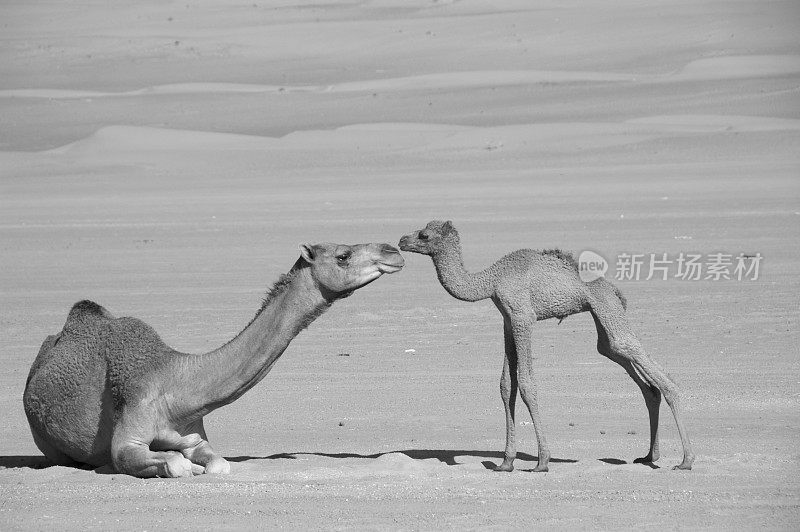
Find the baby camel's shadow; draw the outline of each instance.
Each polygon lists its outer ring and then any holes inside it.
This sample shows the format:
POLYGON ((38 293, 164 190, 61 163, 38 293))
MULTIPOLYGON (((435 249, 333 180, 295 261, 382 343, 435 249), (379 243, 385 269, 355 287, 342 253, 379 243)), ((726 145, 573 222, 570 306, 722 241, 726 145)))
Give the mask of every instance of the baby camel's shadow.
MULTIPOLYGON (((628 463, 624 460, 613 458, 600 458, 599 461, 611 465, 628 465, 628 463)), ((659 466, 652 462, 643 462, 634 461, 633 464, 646 466, 652 469, 660 469, 659 466)))
MULTIPOLYGON (((503 452, 497 451, 453 450, 409 449, 369 454, 346 453, 302 452, 280 453, 268 456, 248 456, 226 457, 227 461, 236 462, 255 460, 296 459, 298 455, 308 455, 342 459, 343 458, 354 458, 375 459, 388 454, 398 453, 403 454, 414 460, 436 459, 447 465, 454 466, 459 465, 456 458, 460 456, 468 456, 482 458, 492 458, 502 461, 504 456, 503 452)), ((517 458, 524 461, 537 462, 538 456, 518 452, 517 458)), ((500 464, 489 460, 485 460, 481 462, 486 469, 493 469, 500 464)), ((562 463, 575 463, 579 460, 569 459, 551 458, 551 462, 562 463)))

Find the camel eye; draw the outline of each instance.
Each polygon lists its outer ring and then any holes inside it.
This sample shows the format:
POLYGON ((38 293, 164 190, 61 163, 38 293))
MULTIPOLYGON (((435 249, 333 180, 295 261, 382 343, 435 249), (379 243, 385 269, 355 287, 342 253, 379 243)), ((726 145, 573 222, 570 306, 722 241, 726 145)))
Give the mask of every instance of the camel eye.
POLYGON ((337 262, 341 265, 345 264, 348 260, 350 257, 350 253, 348 252, 345 252, 341 253, 336 256, 337 262))
POLYGON ((419 235, 419 239, 425 241, 429 239, 429 234, 426 232, 420 232, 419 235))

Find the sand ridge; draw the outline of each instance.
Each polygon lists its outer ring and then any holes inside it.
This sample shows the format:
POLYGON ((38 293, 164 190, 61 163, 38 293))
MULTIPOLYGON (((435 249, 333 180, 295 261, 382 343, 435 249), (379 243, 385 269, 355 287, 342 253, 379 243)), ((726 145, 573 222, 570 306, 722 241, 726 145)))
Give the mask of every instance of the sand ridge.
POLYGON ((0 98, 32 98, 63 99, 121 97, 125 98, 145 96, 169 95, 308 92, 364 92, 377 91, 393 93, 403 91, 424 91, 522 85, 615 82, 665 83, 788 76, 800 74, 800 55, 750 55, 715 57, 695 60, 687 64, 676 72, 657 76, 644 76, 632 74, 570 71, 465 71, 434 73, 416 76, 355 81, 322 86, 297 86, 220 83, 186 83, 152 86, 131 91, 115 92, 83 91, 37 88, 0 90, 0 98))
POLYGON ((114 153, 127 153, 134 157, 152 157, 152 152, 255 150, 382 151, 501 150, 544 152, 571 152, 577 149, 595 149, 667 138, 706 136, 716 134, 791 131, 800 131, 800 119, 722 115, 678 115, 633 118, 620 123, 574 123, 564 122, 491 127, 454 126, 443 124, 374 123, 349 125, 331 130, 297 131, 278 138, 247 135, 134 126, 105 126, 87 138, 47 151, 48 154, 98 160, 107 158, 114 153))

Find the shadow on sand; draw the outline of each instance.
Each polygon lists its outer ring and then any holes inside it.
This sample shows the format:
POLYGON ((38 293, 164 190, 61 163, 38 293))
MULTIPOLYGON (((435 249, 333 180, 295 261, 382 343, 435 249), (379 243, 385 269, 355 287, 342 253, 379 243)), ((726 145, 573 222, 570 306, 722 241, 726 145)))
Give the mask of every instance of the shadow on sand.
MULTIPOLYGON (((600 458, 599 461, 612 465, 628 465, 628 463, 624 460, 613 458, 600 458)), ((640 462, 634 461, 631 465, 640 465, 649 467, 652 469, 659 469, 661 468, 653 462, 640 462)))
POLYGON ((0 456, 0 469, 11 469, 20 468, 41 469, 55 465, 52 462, 42 455, 35 455, 33 456, 0 456))
MULTIPOLYGON (((296 459, 298 455, 305 455, 332 458, 354 458, 375 459, 388 454, 401 453, 415 460, 437 459, 447 465, 454 466, 459 465, 455 458, 459 456, 469 456, 481 458, 489 458, 498 459, 498 464, 488 460, 481 462, 486 469, 494 469, 502 460, 504 456, 503 452, 497 451, 453 450, 441 450, 412 449, 369 454, 343 453, 304 452, 282 453, 261 457, 249 456, 225 457, 232 462, 239 462, 255 460, 296 459)), ((538 457, 525 453, 518 453, 517 458, 521 460, 536 462, 538 457)), ((551 462, 560 463, 577 463, 576 459, 567 459, 551 458, 551 462)))
MULTIPOLYGON (((459 465, 455 457, 463 456, 496 459, 497 463, 487 460, 481 462, 486 469, 494 469, 503 458, 503 453, 499 451, 446 450, 410 449, 370 454, 345 453, 303 452, 279 453, 267 456, 246 456, 225 457, 229 462, 243 462, 253 460, 263 460, 296 459, 300 455, 316 456, 340 459, 354 458, 375 459, 388 454, 399 453, 403 454, 414 460, 436 459, 447 465, 454 466, 459 465)), ((55 465, 42 455, 34 455, 30 456, 20 455, 18 456, 0 456, 0 469, 14 469, 18 468, 43 469, 55 465)), ((114 472, 105 467, 95 469, 90 466, 76 463, 69 466, 76 469, 93 470, 99 474, 108 474, 114 472)), ((600 458, 599 461, 612 465, 629 465, 625 460, 613 458, 600 458)), ((525 453, 518 453, 517 458, 529 462, 539 461, 537 456, 525 453)), ((552 463, 578 463, 577 459, 569 459, 551 458, 552 463)), ((651 462, 647 463, 640 463, 635 462, 631 464, 647 466, 653 469, 660 469, 657 465, 651 462)), ((521 469, 521 471, 532 471, 532 469, 521 469)))

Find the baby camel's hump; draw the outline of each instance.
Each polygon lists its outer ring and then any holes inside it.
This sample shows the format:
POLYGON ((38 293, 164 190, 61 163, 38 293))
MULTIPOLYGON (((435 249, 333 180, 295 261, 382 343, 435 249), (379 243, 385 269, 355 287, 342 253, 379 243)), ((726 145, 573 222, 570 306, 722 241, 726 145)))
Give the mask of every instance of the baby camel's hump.
POLYGON ((66 462, 65 456, 74 461, 98 465, 108 463, 110 438, 113 421, 113 400, 108 384, 107 357, 109 337, 113 335, 114 317, 102 307, 90 301, 80 301, 72 307, 61 332, 46 338, 31 368, 23 398, 24 407, 36 443, 45 455, 57 462, 66 462))

